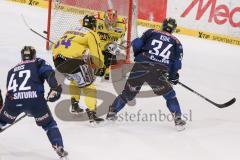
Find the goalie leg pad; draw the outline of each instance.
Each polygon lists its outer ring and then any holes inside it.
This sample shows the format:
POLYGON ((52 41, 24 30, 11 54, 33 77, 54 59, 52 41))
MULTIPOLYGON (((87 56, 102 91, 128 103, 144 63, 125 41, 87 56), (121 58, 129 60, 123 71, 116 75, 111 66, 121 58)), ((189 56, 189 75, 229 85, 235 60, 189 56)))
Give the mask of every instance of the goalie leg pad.
POLYGON ((87 86, 93 83, 95 79, 94 71, 89 65, 85 64, 86 65, 80 65, 79 68, 79 72, 72 74, 67 74, 67 77, 66 78, 70 80, 74 80, 79 88, 82 88, 87 86))

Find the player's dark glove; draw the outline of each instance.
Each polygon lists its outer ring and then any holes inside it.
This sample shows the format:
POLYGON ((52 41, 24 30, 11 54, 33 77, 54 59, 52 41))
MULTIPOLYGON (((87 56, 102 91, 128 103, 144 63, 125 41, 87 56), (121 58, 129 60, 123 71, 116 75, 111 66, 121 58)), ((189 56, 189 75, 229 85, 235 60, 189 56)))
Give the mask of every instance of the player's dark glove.
POLYGON ((104 60, 104 65, 108 68, 111 64, 111 60, 113 55, 107 50, 105 50, 104 52, 103 50, 104 60))
POLYGON ((168 79, 168 80, 171 84, 176 85, 179 81, 179 74, 177 73, 173 74, 169 74, 168 79))
POLYGON ((98 76, 102 77, 103 76, 104 76, 106 68, 99 68, 101 69, 96 69, 95 75, 98 76))
POLYGON ((53 102, 57 101, 61 96, 62 90, 62 89, 61 85, 56 86, 58 87, 52 88, 51 88, 48 94, 47 99, 48 101, 53 102))
POLYGON ((3 100, 1 92, 1 89, 0 92, 0 110, 3 105, 3 100))

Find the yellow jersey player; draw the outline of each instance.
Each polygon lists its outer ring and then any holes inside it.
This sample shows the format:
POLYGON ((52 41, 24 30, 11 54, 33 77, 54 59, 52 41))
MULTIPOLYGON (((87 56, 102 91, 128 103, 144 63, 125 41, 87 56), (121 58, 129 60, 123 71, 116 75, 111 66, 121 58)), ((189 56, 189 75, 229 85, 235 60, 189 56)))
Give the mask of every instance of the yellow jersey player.
POLYGON ((104 120, 96 116, 96 87, 93 83, 95 77, 94 73, 94 69, 99 71, 97 74, 104 75, 104 69, 105 67, 104 62, 104 58, 101 52, 100 45, 100 39, 98 35, 94 31, 96 28, 96 19, 94 16, 90 16, 86 15, 83 19, 82 27, 78 27, 72 30, 66 31, 63 35, 54 45, 52 50, 54 55, 54 63, 57 70, 64 75, 68 80, 72 81, 79 91, 81 90, 85 93, 86 97, 85 98, 85 102, 88 108, 87 113, 91 124, 94 122, 98 123, 104 120))
MULTIPOLYGON (((110 71, 109 66, 112 64, 116 64, 116 55, 120 50, 116 44, 120 44, 125 41, 124 40, 126 29, 126 22, 125 18, 122 17, 117 15, 117 11, 112 9, 110 9, 105 12, 99 12, 95 17, 97 21, 96 32, 99 35, 100 39, 100 45, 101 51, 104 56, 104 60, 106 68, 105 74, 104 76, 107 81, 109 78, 109 73, 110 71)), ((76 87, 71 87, 70 90, 70 94, 72 95, 71 100, 72 109, 72 113, 80 113, 84 111, 79 106, 80 94, 74 94, 79 92, 76 89, 76 87)), ((71 83, 72 86, 76 85, 73 80, 71 83)))
MULTIPOLYGON (((120 44, 125 41, 124 38, 125 38, 126 26, 126 19, 122 17, 117 15, 117 11, 112 9, 110 9, 105 12, 100 12, 96 15, 97 23, 97 27, 96 31, 99 36, 101 41, 100 44, 101 49, 105 59, 105 61, 108 65, 112 65, 117 63, 116 60, 116 55, 119 50, 117 45, 120 44)), ((106 80, 109 80, 109 73, 110 71, 108 66, 105 73, 105 76, 104 76, 106 80)))

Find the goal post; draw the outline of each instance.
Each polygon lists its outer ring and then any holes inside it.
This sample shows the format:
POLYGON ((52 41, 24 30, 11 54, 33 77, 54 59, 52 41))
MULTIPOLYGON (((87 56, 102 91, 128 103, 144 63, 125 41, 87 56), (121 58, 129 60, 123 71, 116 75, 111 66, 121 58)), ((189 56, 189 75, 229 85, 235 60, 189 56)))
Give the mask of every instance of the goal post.
MULTIPOLYGON (((121 16, 127 19, 127 30, 125 35, 125 39, 128 44, 126 45, 130 47, 130 43, 133 37, 136 37, 136 33, 133 33, 133 31, 136 32, 137 10, 137 0, 49 0, 48 16, 47 35, 48 40, 53 41, 56 41, 65 31, 74 27, 77 27, 81 25, 81 21, 85 15, 95 15, 99 12, 104 12, 109 9, 117 10, 119 16, 121 16)), ((127 47, 126 52, 126 58, 125 60, 127 63, 130 62, 131 57, 130 52, 131 54, 131 48, 127 47)), ((51 44, 47 40, 46 45, 46 49, 50 49, 51 44)))

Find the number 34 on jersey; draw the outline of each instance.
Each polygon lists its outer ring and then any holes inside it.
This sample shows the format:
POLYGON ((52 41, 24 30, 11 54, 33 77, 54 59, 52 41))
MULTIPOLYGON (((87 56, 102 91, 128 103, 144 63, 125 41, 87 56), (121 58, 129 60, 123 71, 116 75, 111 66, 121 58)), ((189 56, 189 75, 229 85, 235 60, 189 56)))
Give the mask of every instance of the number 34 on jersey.
POLYGON ((150 58, 155 61, 161 61, 163 63, 169 64, 169 60, 170 54, 171 54, 170 49, 173 45, 174 44, 169 44, 165 47, 163 47, 163 42, 159 40, 154 39, 154 41, 153 39, 151 45, 154 46, 152 50, 149 50, 149 52, 151 55, 151 57, 150 58), (160 57, 161 57, 161 60, 155 58, 155 56, 160 57), (153 54, 154 56, 152 56, 153 54))

